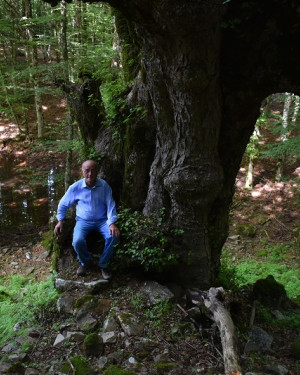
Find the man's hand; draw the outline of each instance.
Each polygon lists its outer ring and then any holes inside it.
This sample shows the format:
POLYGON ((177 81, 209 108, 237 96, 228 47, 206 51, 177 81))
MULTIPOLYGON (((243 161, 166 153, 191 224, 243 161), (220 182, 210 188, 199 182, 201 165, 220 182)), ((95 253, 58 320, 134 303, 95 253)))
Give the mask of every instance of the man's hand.
POLYGON ((58 235, 62 233, 63 229, 63 221, 58 221, 58 222, 55 227, 54 230, 55 235, 58 235))
POLYGON ((109 226, 109 231, 112 237, 117 237, 117 239, 120 235, 120 232, 117 226, 113 223, 109 226))

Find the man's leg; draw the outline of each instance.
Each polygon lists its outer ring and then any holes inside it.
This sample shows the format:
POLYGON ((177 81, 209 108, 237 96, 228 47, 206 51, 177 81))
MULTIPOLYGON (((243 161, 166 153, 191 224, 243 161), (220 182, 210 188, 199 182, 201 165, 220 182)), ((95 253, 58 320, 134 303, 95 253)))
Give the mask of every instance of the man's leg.
POLYGON ((112 237, 110 233, 109 232, 109 227, 106 222, 103 222, 99 224, 98 229, 105 241, 105 244, 104 249, 100 257, 99 261, 99 265, 102 269, 106 269, 109 261, 112 257, 114 253, 115 249, 115 245, 118 241, 118 237, 112 237))
POLYGON ((91 256, 88 250, 87 245, 86 238, 89 233, 94 229, 95 229, 92 223, 87 222, 82 220, 78 221, 76 221, 76 224, 74 228, 73 237, 73 242, 72 244, 77 254, 77 256, 82 266, 88 266, 91 261, 91 256))

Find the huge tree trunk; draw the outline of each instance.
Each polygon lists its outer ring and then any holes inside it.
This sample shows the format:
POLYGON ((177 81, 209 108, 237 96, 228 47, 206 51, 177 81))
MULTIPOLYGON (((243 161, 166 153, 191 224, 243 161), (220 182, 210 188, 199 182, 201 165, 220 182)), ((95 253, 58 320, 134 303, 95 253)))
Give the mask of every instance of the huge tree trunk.
MULTIPOLYGON (((299 41, 300 16, 296 9, 296 1, 255 1, 246 4, 242 1, 202 0, 164 0, 160 1, 138 0, 106 0, 126 18, 133 43, 140 48, 140 73, 130 96, 129 100, 148 109, 148 116, 128 125, 124 155, 117 157, 108 152, 113 148, 106 145, 106 156, 103 171, 108 177, 111 173, 110 157, 114 158, 113 167, 123 173, 121 193, 124 201, 135 208, 140 208, 143 201, 143 211, 147 215, 165 207, 174 226, 184 229, 185 233, 180 247, 182 258, 181 266, 176 276, 186 283, 206 287, 211 284, 218 268, 222 246, 226 238, 228 229, 228 214, 234 190, 235 179, 245 148, 254 129, 261 102, 266 96, 274 92, 285 91, 300 93, 300 71, 296 69, 300 53, 299 41)), ((98 137, 99 145, 102 132, 107 130, 102 129, 98 137)))

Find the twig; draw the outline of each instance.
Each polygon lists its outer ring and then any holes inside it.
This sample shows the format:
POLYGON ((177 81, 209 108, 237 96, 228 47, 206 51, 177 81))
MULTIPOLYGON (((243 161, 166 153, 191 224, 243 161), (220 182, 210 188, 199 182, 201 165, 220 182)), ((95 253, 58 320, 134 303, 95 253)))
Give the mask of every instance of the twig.
POLYGON ((188 314, 186 310, 179 304, 177 304, 177 307, 183 312, 185 316, 188 316, 188 314))
POLYGON ((199 329, 200 327, 198 323, 192 318, 189 315, 185 309, 179 304, 177 304, 177 307, 184 313, 185 317, 188 317, 191 322, 199 329))
POLYGON ((185 343, 193 349, 198 352, 200 352, 200 350, 195 347, 188 342, 186 340, 185 343))
POLYGON ((294 233, 292 229, 289 228, 283 223, 276 218, 276 216, 274 216, 274 219, 283 227, 287 230, 293 233, 294 233))
POLYGON ((250 330, 253 326, 255 317, 256 309, 256 300, 254 300, 251 311, 251 314, 249 324, 250 330))
POLYGON ((67 356, 67 360, 73 372, 74 375, 76 373, 76 369, 75 368, 68 357, 67 356))
POLYGON ((268 240, 270 240, 270 237, 267 231, 264 229, 265 234, 266 233, 268 240))

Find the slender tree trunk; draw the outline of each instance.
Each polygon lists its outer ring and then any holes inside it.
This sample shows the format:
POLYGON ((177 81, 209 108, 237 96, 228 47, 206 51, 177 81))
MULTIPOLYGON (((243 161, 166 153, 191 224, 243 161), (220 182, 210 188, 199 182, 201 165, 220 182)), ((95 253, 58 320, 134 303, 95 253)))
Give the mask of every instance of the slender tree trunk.
MULTIPOLYGON (((285 97, 282 122, 282 127, 280 139, 280 142, 284 142, 287 140, 288 134, 288 130, 287 132, 288 126, 288 120, 290 107, 292 96, 293 95, 289 93, 285 93, 285 97)), ((282 156, 278 161, 277 165, 277 169, 275 179, 276 181, 280 181, 282 180, 285 157, 283 154, 282 156)))
MULTIPOLYGON (((71 179, 72 161, 72 150, 70 146, 67 152, 66 158, 65 175, 65 190, 66 192, 71 183, 71 179)), ((71 111, 69 107, 68 107, 67 111, 66 122, 68 135, 67 137, 68 141, 72 141, 73 139, 73 135, 72 116, 71 111)))
POLYGON ((61 19, 60 42, 60 46, 62 58, 65 64, 64 75, 65 73, 65 78, 68 78, 68 56, 67 35, 67 4, 65 0, 62 0, 60 4, 61 4, 60 10, 61 12, 61 19))
POLYGON ((245 184, 245 188, 248 189, 253 187, 253 181, 254 165, 254 161, 258 156, 258 140, 260 136, 260 131, 258 126, 256 125, 253 133, 247 146, 246 152, 249 158, 249 160, 245 184))
MULTIPOLYGON (((65 0, 61 0, 61 24, 60 39, 61 53, 64 65, 64 82, 67 83, 69 82, 69 60, 68 55, 67 32, 67 5, 65 0)), ((67 190, 70 184, 71 180, 72 158, 72 150, 71 143, 73 140, 73 126, 71 106, 70 100, 68 95, 66 96, 67 106, 66 128, 67 132, 67 139, 69 142, 69 147, 67 151, 66 159, 65 176, 65 190, 67 190)))
POLYGON ((253 158, 254 157, 250 156, 248 165, 246 179, 245 184, 245 188, 248 189, 253 187, 253 173, 254 167, 253 162, 253 158))
MULTIPOLYGON (((42 98, 40 86, 38 77, 36 73, 31 74, 32 79, 34 88, 35 103, 37 122, 37 126, 38 138, 42 138, 44 135, 44 122, 42 104, 42 98)), ((34 37, 31 25, 28 24, 26 28, 26 32, 29 43, 28 52, 28 56, 31 66, 35 69, 38 65, 38 55, 37 46, 34 41, 34 37)), ((31 0, 24 0, 24 8, 25 16, 29 22, 32 17, 32 7, 31 0)))
POLYGON ((292 118, 291 122, 294 127, 295 125, 299 111, 300 105, 300 97, 296 95, 293 95, 294 99, 294 109, 292 118))
POLYGON ((2 89, 4 93, 5 97, 5 101, 9 109, 9 112, 12 117, 14 120, 15 124, 16 124, 19 131, 19 133, 23 133, 23 131, 20 126, 19 121, 16 114, 10 101, 8 92, 4 77, 2 72, 0 68, 0 76, 2 89))

